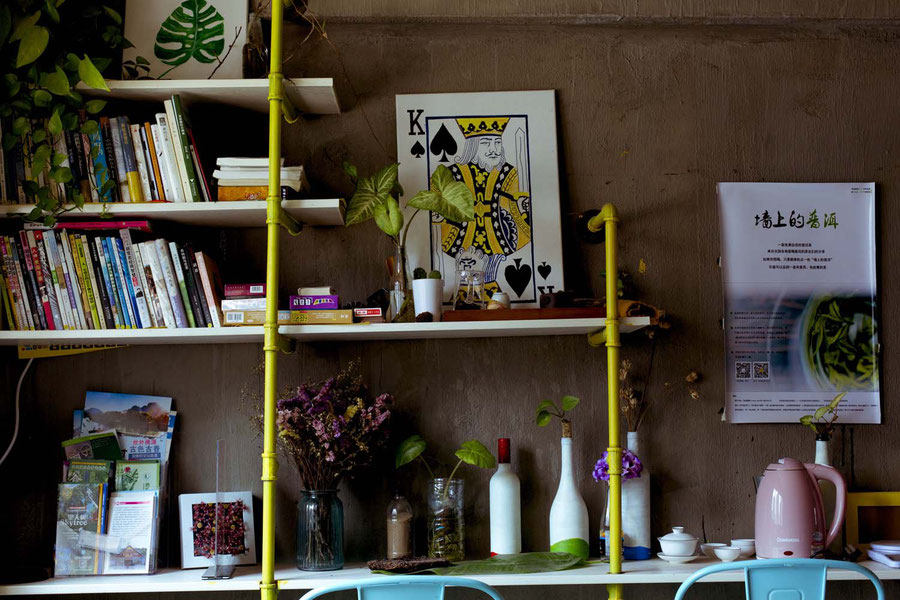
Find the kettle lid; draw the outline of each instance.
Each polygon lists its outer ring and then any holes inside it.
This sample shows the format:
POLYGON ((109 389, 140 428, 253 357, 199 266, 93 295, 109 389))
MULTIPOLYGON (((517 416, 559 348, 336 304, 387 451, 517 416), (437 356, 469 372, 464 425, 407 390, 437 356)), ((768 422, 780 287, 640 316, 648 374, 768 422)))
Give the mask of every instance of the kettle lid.
POLYGON ((766 471, 792 471, 805 470, 806 468, 803 462, 796 459, 786 457, 778 460, 778 462, 767 465, 766 471))

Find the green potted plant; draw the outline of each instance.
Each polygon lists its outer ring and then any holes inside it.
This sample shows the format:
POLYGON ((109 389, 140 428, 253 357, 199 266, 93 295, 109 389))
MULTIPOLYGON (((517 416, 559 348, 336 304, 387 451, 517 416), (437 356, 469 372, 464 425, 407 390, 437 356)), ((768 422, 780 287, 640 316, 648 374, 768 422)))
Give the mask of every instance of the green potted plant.
POLYGON ((81 207, 90 195, 91 182, 84 179, 81 185, 74 178, 67 141, 75 135, 96 133, 99 124, 91 115, 99 113, 107 103, 101 99, 88 100, 75 88, 80 82, 91 88, 109 90, 101 73, 109 66, 113 54, 128 43, 122 36, 122 17, 110 7, 95 1, 66 2, 47 0, 21 0, 0 5, 0 61, 3 65, 3 76, 0 82, 0 116, 3 128, 2 145, 4 153, 12 153, 23 168, 14 190, 7 190, 8 200, 36 205, 26 218, 52 227, 60 213, 81 207))
POLYGON ((416 322, 441 321, 441 313, 442 299, 444 288, 444 283, 441 272, 437 270, 427 272, 422 268, 416 268, 413 273, 412 287, 416 322))
POLYGON ((422 436, 415 434, 405 439, 397 449, 395 464, 397 468, 419 459, 425 466, 431 478, 428 494, 428 556, 434 558, 444 558, 451 561, 463 560, 464 554, 465 530, 463 512, 464 504, 463 499, 464 489, 463 480, 454 477, 457 471, 463 463, 483 468, 495 468, 496 459, 482 443, 475 439, 464 442, 454 453, 458 461, 447 477, 438 477, 423 455, 427 445, 422 436))
POLYGON ((812 429, 816 435, 816 447, 815 462, 822 465, 831 466, 829 447, 829 443, 836 426, 835 424, 838 419, 837 408, 847 392, 843 392, 835 396, 830 403, 820 407, 811 415, 801 416, 800 423, 812 429))
POLYGON ((408 322, 414 319, 413 301, 410 286, 406 245, 410 226, 420 211, 430 211, 445 219, 461 223, 474 219, 474 197, 469 189, 461 182, 456 181, 447 166, 439 165, 432 175, 430 189, 419 191, 406 202, 405 208, 414 210, 406 220, 398 198, 404 193, 398 181, 398 163, 385 166, 370 177, 359 177, 357 167, 344 162, 344 170, 357 187, 347 207, 345 222, 347 227, 373 219, 376 224, 394 243, 396 250, 394 257, 388 263, 391 274, 389 319, 394 322, 408 322))

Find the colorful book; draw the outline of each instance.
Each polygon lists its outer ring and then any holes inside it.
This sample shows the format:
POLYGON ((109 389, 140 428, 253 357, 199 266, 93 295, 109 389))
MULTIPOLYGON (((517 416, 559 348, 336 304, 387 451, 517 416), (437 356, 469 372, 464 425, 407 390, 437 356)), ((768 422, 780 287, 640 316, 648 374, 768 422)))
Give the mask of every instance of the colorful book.
POLYGON ((113 461, 93 459, 76 459, 64 462, 64 474, 63 481, 69 483, 108 483, 112 475, 113 461))
POLYGON ((204 313, 201 302, 202 298, 202 291, 198 290, 195 281, 191 263, 184 245, 178 245, 170 242, 170 250, 174 245, 174 251, 177 255, 173 255, 173 261, 178 271, 179 283, 180 285, 183 277, 188 299, 187 304, 189 304, 193 315, 195 326, 200 327, 205 327, 209 326, 209 322, 204 313))
POLYGON ((348 309, 342 310, 291 310, 291 324, 348 324, 353 322, 353 311, 348 309))
POLYGON ((149 276, 153 281, 152 288, 154 296, 158 304, 164 320, 165 327, 170 328, 177 328, 175 314, 172 307, 170 297, 159 259, 159 255, 154 242, 147 241, 140 244, 141 253, 142 257, 145 262, 145 267, 149 266, 150 272, 149 276))
POLYGON ((189 323, 182 298, 180 289, 175 275, 174 268, 169 250, 164 239, 158 239, 154 241, 157 251, 159 260, 166 288, 168 292, 170 302, 175 318, 176 328, 185 328, 189 327, 189 323))
POLYGON ((213 327, 212 314, 206 300, 205 292, 200 274, 199 266, 196 259, 196 255, 189 243, 183 247, 186 261, 190 264, 190 269, 192 276, 199 306, 203 314, 203 318, 206 327, 213 327))
POLYGON ((129 314, 134 328, 142 328, 143 324, 140 318, 140 312, 138 308, 136 293, 134 287, 134 282, 124 249, 124 244, 120 238, 110 238, 109 243, 112 250, 115 254, 116 262, 116 266, 119 271, 120 279, 126 293, 126 303, 129 309, 129 314))
MULTIPOLYGON (((135 244, 134 245, 136 259, 140 257, 141 265, 143 265, 144 279, 146 283, 145 291, 149 309, 151 313, 151 318, 154 322, 156 327, 170 327, 162 307, 162 303, 156 285, 156 281, 153 276, 150 259, 148 255, 148 250, 143 243, 135 244)), ((151 251, 155 256, 155 247, 151 245, 151 251)))
MULTIPOLYGON (((184 162, 184 153, 182 152, 177 122, 174 115, 174 110, 171 100, 165 100, 164 103, 168 137, 171 145, 172 159, 174 167, 172 172, 183 194, 182 201, 187 202, 192 202, 194 197, 186 174, 184 162)), ((162 135, 162 125, 160 134, 162 135)))
POLYGON ((61 483, 58 488, 56 542, 54 556, 54 577, 98 574, 102 572, 102 560, 100 551, 95 547, 84 546, 83 533, 99 535, 105 533, 105 525, 107 513, 109 490, 108 483, 61 483))
POLYGON ((212 202, 213 200, 208 181, 200 159, 199 152, 192 130, 188 127, 187 132, 190 143, 190 147, 191 155, 196 175, 198 180, 198 185, 204 202, 212 202))
POLYGON ((220 301, 222 285, 216 265, 208 256, 201 252, 196 252, 195 256, 199 269, 202 285, 211 317, 211 321, 214 327, 218 327, 222 326, 222 318, 220 312, 220 301))
POLYGON ((112 430, 87 435, 62 442, 62 446, 66 456, 69 460, 82 459, 122 460, 122 454, 116 432, 112 430))
POLYGON ((106 118, 102 116, 101 121, 101 126, 105 142, 108 134, 113 149, 114 163, 114 170, 118 184, 118 193, 120 202, 132 202, 127 174, 128 168, 125 159, 124 145, 119 124, 121 117, 106 118))
POLYGON ((187 283, 181 261, 178 246, 175 242, 169 242, 168 246, 169 254, 169 259, 172 265, 173 270, 177 286, 187 319, 187 326, 192 328, 198 326, 198 321, 194 315, 193 306, 188 291, 187 283))
MULTIPOLYGON (((131 229, 147 232, 151 232, 150 222, 145 220, 124 221, 114 220, 103 220, 101 221, 60 221, 56 223, 52 229, 63 230, 110 230, 131 229)), ((27 222, 23 224, 23 229, 28 230, 46 230, 50 229, 42 224, 27 222)))
POLYGON ((123 458, 126 460, 155 460, 165 464, 167 457, 167 452, 168 442, 167 433, 158 433, 145 435, 131 434, 120 434, 120 440, 123 450, 123 458))
POLYGON ((136 258, 135 251, 131 238, 131 232, 125 228, 119 231, 120 238, 117 242, 123 255, 126 264, 131 278, 131 288, 134 298, 135 307, 142 328, 149 328, 153 326, 153 320, 151 319, 150 312, 145 293, 146 286, 143 275, 143 269, 140 261, 136 258))
POLYGON ((172 144, 168 130, 167 116, 163 113, 157 113, 155 117, 157 124, 151 126, 157 153, 157 159, 159 163, 161 176, 167 201, 176 202, 184 202, 184 197, 177 171, 172 144))
POLYGON ((157 490, 160 488, 161 472, 159 460, 124 460, 115 462, 115 488, 117 492, 124 491, 157 490))
POLYGON ((10 243, 10 249, 14 258, 17 262, 17 271, 20 273, 22 282, 26 291, 26 297, 34 328, 44 330, 47 328, 41 304, 35 277, 33 273, 28 270, 27 263, 29 258, 26 254, 23 248, 22 242, 23 236, 10 236, 8 239, 10 243))
POLYGON ((118 316, 119 327, 124 328, 131 328, 131 322, 129 317, 129 313, 123 290, 121 288, 119 275, 117 270, 113 251, 109 244, 110 238, 106 237, 97 238, 99 243, 98 252, 102 253, 101 260, 103 263, 109 280, 114 309, 114 316, 118 316))
POLYGON ((137 158, 134 149, 134 143, 132 139, 130 125, 128 117, 122 116, 117 119, 118 127, 117 138, 121 146, 126 182, 131 202, 143 202, 145 198, 142 192, 141 176, 138 170, 137 158))
POLYGON ((317 310, 340 309, 339 297, 336 295, 291 295, 288 307, 292 310, 319 309, 317 310))
POLYGON ((112 195, 115 202, 124 202, 128 201, 124 195, 128 193, 127 182, 120 174, 119 170, 121 159, 120 155, 121 149, 117 153, 115 143, 111 132, 112 130, 110 119, 106 117, 99 118, 101 136, 105 152, 107 167, 109 171, 109 179, 114 183, 111 187, 112 195))
POLYGON ((92 312, 99 329, 113 328, 111 317, 108 306, 104 301, 105 293, 102 280, 98 279, 99 273, 92 253, 95 249, 94 245, 90 243, 85 235, 76 235, 75 238, 81 247, 79 253, 82 264, 82 269, 85 274, 85 281, 88 282, 92 293, 94 303, 93 312, 92 312))
POLYGON ((157 125, 152 125, 148 122, 145 122, 142 129, 141 139, 144 144, 147 155, 147 163, 150 177, 154 183, 153 187, 157 193, 153 199, 160 201, 167 201, 161 173, 159 160, 160 156, 157 152, 156 143, 154 137, 153 128, 157 125))
MULTIPOLYGON (((268 185, 240 186, 220 186, 217 186, 217 201, 239 201, 266 200, 268 196, 268 185)), ((289 199, 295 195, 290 187, 282 186, 280 188, 279 197, 283 200, 289 199)))
POLYGON ((45 312, 48 316, 48 324, 52 324, 51 329, 58 330, 65 329, 61 317, 54 288, 53 277, 48 264, 41 232, 27 231, 28 244, 31 249, 32 257, 41 291, 41 296, 45 312))
POLYGON ((176 158, 178 162, 178 167, 182 176, 182 187, 184 188, 189 201, 197 202, 202 201, 202 193, 199 188, 200 184, 193 163, 190 138, 188 131, 190 127, 186 114, 178 94, 173 94, 170 100, 163 101, 170 121, 170 130, 176 152, 176 158))
POLYGON ((54 290, 57 297, 57 303, 58 309, 61 315, 64 328, 69 330, 78 329, 74 314, 73 314, 69 304, 69 298, 61 265, 61 258, 57 251, 55 241, 55 236, 53 231, 46 231, 41 234, 48 265, 54 285, 54 290))
POLYGON ((133 152, 140 181, 141 192, 144 201, 151 201, 159 198, 155 192, 155 181, 151 186, 152 176, 152 168, 148 167, 148 157, 142 135, 143 129, 141 125, 137 124, 132 124, 129 126, 133 152))
POLYGON ((228 299, 235 298, 257 298, 266 296, 266 284, 226 284, 224 287, 224 297, 228 299))
POLYGON ((107 540, 115 543, 104 546, 103 561, 103 574, 108 575, 152 574, 156 569, 156 540, 159 517, 159 490, 147 490, 145 491, 117 491, 110 496, 108 513, 107 540))
POLYGON ((76 262, 75 254, 71 246, 68 234, 64 230, 55 234, 58 240, 58 246, 62 248, 62 254, 64 258, 64 275, 67 279, 71 299, 80 328, 85 329, 92 329, 92 322, 82 283, 79 277, 76 262))

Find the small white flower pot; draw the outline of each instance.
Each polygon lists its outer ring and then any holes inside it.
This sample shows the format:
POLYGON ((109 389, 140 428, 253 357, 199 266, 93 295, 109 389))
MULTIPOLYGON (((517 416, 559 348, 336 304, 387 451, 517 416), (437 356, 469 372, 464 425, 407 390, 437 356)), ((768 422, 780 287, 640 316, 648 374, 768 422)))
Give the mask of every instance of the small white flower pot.
POLYGON ((431 313, 433 317, 433 321, 441 321, 441 316, 442 298, 444 287, 444 283, 442 279, 417 279, 412 282, 414 304, 416 317, 425 312, 431 313))

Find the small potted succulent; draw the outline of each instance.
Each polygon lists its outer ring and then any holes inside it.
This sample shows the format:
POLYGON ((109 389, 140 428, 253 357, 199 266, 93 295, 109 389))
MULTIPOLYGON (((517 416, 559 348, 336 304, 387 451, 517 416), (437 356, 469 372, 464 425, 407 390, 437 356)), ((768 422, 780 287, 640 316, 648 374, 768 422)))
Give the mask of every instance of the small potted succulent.
POLYGON ((415 321, 420 322, 441 321, 441 311, 444 282, 440 271, 432 270, 429 274, 421 266, 413 271, 413 295, 415 310, 415 321))

